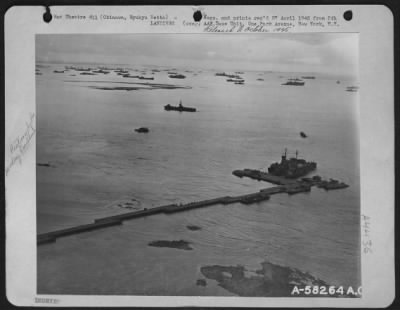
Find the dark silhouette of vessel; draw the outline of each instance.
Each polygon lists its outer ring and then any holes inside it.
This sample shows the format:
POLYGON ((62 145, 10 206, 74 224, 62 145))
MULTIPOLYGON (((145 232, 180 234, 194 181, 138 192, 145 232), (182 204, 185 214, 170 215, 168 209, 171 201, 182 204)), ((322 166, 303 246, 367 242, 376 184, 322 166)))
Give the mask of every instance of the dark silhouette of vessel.
POLYGON ((273 163, 268 169, 268 173, 275 176, 279 176, 292 179, 301 177, 306 175, 316 169, 317 165, 315 162, 308 162, 303 159, 298 159, 298 151, 296 151, 296 157, 294 158, 287 159, 287 151, 285 148, 285 153, 282 155, 280 163, 273 163))
POLYGON ((195 112, 197 111, 196 108, 188 107, 183 106, 181 100, 178 106, 173 106, 169 104, 165 105, 164 108, 166 111, 170 111, 187 112, 195 112))
POLYGON ((149 131, 150 130, 146 127, 141 127, 134 130, 138 133, 148 133, 149 131))
POLYGON ((154 80, 154 77, 149 77, 139 76, 138 79, 143 80, 154 80))
POLYGON ((140 78, 140 76, 136 75, 130 75, 129 73, 127 74, 123 74, 122 77, 125 78, 140 78))
POLYGON ((304 86, 305 84, 305 82, 300 79, 296 78, 292 79, 288 79, 288 81, 287 82, 282 84, 282 85, 299 86, 304 86))
POLYGON ((346 86, 346 91, 351 92, 357 92, 358 91, 358 87, 356 86, 348 86, 347 88, 346 86))
POLYGON ((169 78, 184 79, 186 78, 186 76, 182 74, 171 74, 170 73, 169 78))
POLYGON ((227 77, 233 79, 242 79, 240 75, 236 74, 228 74, 224 72, 220 73, 216 73, 215 76, 222 76, 227 77))
POLYGON ((348 185, 343 182, 338 182, 340 181, 333 179, 328 180, 330 181, 321 181, 318 185, 319 188, 324 188, 322 189, 328 190, 341 189, 349 187, 349 185, 348 185))
POLYGON ((303 138, 307 138, 307 136, 304 132, 300 132, 300 136, 303 138))
POLYGON ((102 70, 104 69, 100 69, 98 70, 94 70, 91 72, 95 73, 99 73, 106 74, 110 73, 110 71, 102 70))

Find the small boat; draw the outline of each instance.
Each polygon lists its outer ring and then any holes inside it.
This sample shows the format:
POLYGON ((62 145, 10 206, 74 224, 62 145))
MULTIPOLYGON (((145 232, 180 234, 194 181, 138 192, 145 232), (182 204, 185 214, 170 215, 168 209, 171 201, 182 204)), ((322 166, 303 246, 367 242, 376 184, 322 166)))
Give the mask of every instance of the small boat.
POLYGON ((140 76, 135 76, 128 74, 123 74, 122 77, 125 78, 140 78, 140 76))
POLYGON ((146 127, 141 127, 134 130, 138 133, 148 133, 149 131, 150 130, 146 127))
POLYGON ((52 72, 57 73, 64 73, 64 70, 55 70, 52 72))
POLYGON ((181 100, 178 106, 173 106, 169 104, 165 105, 164 108, 166 111, 170 111, 187 112, 195 112, 197 111, 196 108, 188 107, 183 106, 181 102, 181 100))
POLYGON ((348 86, 346 89, 346 91, 351 92, 357 92, 358 91, 358 87, 356 86, 348 86))
POLYGON ((300 136, 303 138, 307 138, 307 136, 304 132, 300 132, 300 136))
POLYGON ((332 179, 329 181, 323 181, 316 187, 321 188, 328 190, 343 189, 349 187, 349 185, 343 182, 340 182, 336 180, 332 180, 332 179))
POLYGON ((169 77, 170 78, 182 79, 186 78, 186 76, 181 74, 170 74, 169 77))
POLYGON ((232 79, 230 78, 225 81, 230 82, 234 82, 235 84, 239 82, 242 83, 246 80, 242 79, 232 79))
POLYGON ((154 80, 154 77, 149 77, 139 76, 138 79, 145 80, 154 80))
POLYGON ((216 73, 215 76, 222 76, 227 77, 231 79, 241 79, 241 76, 240 76, 236 74, 228 74, 224 72, 220 73, 216 73))
POLYGON ((106 71, 102 69, 98 69, 100 70, 94 70, 91 72, 96 73, 100 73, 107 74, 111 72, 107 71, 106 71))

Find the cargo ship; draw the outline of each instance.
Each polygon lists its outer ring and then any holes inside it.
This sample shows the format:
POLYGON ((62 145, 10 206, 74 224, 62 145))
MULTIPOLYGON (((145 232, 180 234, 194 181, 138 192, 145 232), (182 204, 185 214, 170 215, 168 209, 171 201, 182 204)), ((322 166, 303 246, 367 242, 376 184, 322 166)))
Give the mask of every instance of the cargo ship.
POLYGON ((171 74, 170 73, 169 78, 184 79, 186 78, 186 76, 182 74, 171 74))
POLYGON ((300 79, 296 78, 294 79, 288 79, 288 81, 287 82, 282 84, 282 85, 299 86, 304 86, 305 84, 305 82, 300 79))
POLYGON ((280 163, 272 163, 268 169, 268 173, 272 175, 277 176, 283 177, 291 179, 302 177, 315 170, 318 165, 314 162, 308 162, 303 159, 298 159, 298 151, 296 151, 296 157, 288 159, 287 156, 287 151, 285 148, 285 153, 282 155, 280 163))
POLYGON ((178 106, 173 106, 169 104, 165 105, 164 108, 166 111, 170 111, 187 112, 195 112, 197 111, 196 108, 188 107, 183 106, 181 100, 178 106))

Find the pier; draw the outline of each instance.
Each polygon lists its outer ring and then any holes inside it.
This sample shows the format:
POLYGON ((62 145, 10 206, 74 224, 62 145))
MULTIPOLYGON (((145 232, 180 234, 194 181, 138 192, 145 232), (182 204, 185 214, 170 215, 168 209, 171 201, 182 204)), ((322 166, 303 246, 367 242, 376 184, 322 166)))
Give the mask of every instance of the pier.
POLYGON ((138 218, 159 214, 169 214, 186 211, 197 208, 202 208, 220 204, 225 205, 236 203, 246 204, 251 204, 270 199, 270 195, 285 193, 291 195, 303 192, 310 192, 312 185, 326 190, 346 188, 347 184, 330 179, 330 181, 323 180, 317 176, 310 178, 302 178, 301 180, 291 179, 287 179, 275 176, 255 170, 246 169, 244 170, 236 170, 232 173, 239 177, 246 176, 261 181, 265 181, 271 183, 278 184, 279 186, 263 189, 257 192, 238 196, 226 196, 183 204, 170 204, 152 208, 136 211, 95 219, 93 223, 82 225, 37 235, 37 244, 39 245, 54 242, 61 237, 104 228, 117 225, 121 225, 123 221, 138 218))

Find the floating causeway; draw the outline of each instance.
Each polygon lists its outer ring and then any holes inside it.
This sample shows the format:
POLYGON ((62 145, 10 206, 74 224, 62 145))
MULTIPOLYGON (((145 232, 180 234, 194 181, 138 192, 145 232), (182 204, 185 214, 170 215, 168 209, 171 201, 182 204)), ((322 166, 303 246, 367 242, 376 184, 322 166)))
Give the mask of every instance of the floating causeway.
POLYGON ((303 192, 309 192, 312 186, 316 186, 328 190, 349 187, 345 183, 334 180, 327 181, 323 180, 319 177, 297 179, 287 179, 251 169, 245 169, 232 171, 234 175, 240 177, 247 177, 261 181, 264 181, 279 185, 274 187, 263 189, 257 192, 238 196, 226 196, 205 200, 181 204, 170 204, 148 209, 140 210, 97 219, 92 223, 77 226, 37 235, 37 244, 39 245, 54 242, 61 237, 80 233, 122 224, 126 220, 144 217, 162 213, 169 214, 186 211, 197 208, 203 208, 219 204, 226 205, 235 203, 250 204, 270 199, 270 195, 285 193, 291 195, 303 192))

